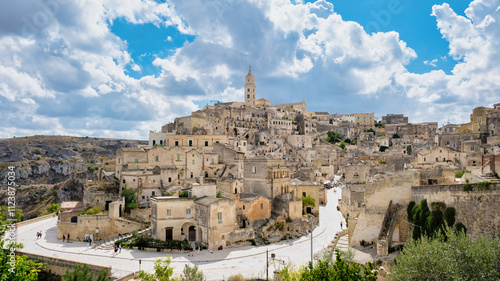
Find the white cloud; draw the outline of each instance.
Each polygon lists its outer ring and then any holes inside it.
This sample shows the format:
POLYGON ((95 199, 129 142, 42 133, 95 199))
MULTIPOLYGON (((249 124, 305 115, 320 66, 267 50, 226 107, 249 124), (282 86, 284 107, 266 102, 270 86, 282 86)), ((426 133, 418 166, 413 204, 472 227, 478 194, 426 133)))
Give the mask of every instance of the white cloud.
MULTIPOLYGON (((311 3, 287 0, 211 1, 194 0, 190 1, 174 0, 164 3, 148 0, 62 2, 46 11, 44 1, 21 0, 15 5, 7 5, 0 12, 0 102, 4 123, 0 127, 0 137, 36 133, 145 138, 149 129, 158 129, 163 124, 198 108, 193 101, 208 100, 242 100, 244 79, 248 65, 252 65, 257 82, 258 98, 264 97, 276 103, 306 100, 311 110, 333 110, 341 108, 354 112, 360 110, 360 102, 379 114, 404 112, 414 121, 444 121, 446 111, 459 121, 466 122, 472 108, 499 102, 500 84, 500 1, 473 1, 464 16, 459 16, 446 4, 434 6, 432 15, 436 18, 437 26, 450 47, 449 56, 458 61, 450 75, 439 69, 423 74, 411 73, 405 68, 418 54, 394 32, 367 34, 359 23, 343 20, 330 3, 322 0, 311 3), (127 50, 127 42, 110 32, 110 25, 119 18, 134 24, 152 23, 157 26, 173 26, 184 34, 197 35, 193 42, 186 42, 174 52, 155 58, 153 66, 141 65, 127 50), (128 76, 127 68, 146 75, 138 79, 128 76), (157 67, 162 71, 158 76, 149 75, 148 67, 157 67)), ((423 63, 437 67, 438 58, 423 63)), ((166 41, 174 41, 166 33, 166 41)))

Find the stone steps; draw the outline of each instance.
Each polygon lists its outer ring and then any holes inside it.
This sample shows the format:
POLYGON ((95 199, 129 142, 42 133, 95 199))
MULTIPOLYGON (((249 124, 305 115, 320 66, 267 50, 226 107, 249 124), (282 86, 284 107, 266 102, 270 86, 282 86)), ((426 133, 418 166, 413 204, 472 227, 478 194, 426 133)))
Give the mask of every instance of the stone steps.
MULTIPOLYGON (((97 248, 97 249, 108 250, 114 249, 114 243, 119 240, 124 239, 128 239, 133 236, 131 235, 133 234, 126 234, 126 235, 105 239, 104 240, 97 248)), ((151 230, 151 227, 148 227, 148 228, 138 231, 138 234, 143 234, 143 233, 151 230)))

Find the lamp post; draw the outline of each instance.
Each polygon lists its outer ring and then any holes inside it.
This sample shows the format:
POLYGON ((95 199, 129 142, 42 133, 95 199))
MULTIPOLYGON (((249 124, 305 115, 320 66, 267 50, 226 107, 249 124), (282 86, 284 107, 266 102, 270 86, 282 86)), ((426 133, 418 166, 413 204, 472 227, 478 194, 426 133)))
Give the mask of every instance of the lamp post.
POLYGON ((311 264, 313 264, 313 218, 311 214, 310 218, 311 236, 311 264))

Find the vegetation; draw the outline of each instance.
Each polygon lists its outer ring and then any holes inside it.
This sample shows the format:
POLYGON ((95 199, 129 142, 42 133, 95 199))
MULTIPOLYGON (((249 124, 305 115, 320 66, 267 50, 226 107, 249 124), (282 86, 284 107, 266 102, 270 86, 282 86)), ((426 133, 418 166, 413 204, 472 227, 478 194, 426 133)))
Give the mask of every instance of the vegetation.
POLYGON ((131 188, 127 188, 123 190, 122 191, 122 195, 125 199, 125 211, 126 213, 130 213, 130 210, 138 207, 137 200, 137 196, 135 190, 131 188))
POLYGON ((315 199, 313 198, 309 195, 305 196, 302 196, 302 204, 303 208, 308 207, 306 206, 314 207, 315 205, 315 199))
POLYGON ((344 150, 346 149, 346 143, 342 141, 339 145, 340 148, 344 150))
POLYGON ((198 269, 197 265, 194 265, 194 267, 191 267, 186 264, 180 279, 182 281, 202 281, 204 280, 204 276, 202 272, 198 269))
POLYGON ((178 197, 183 198, 187 198, 189 196, 189 192, 187 191, 183 191, 179 192, 179 193, 178 197))
POLYGON ((373 133, 374 136, 376 133, 376 131, 372 128, 368 128, 370 129, 366 130, 366 132, 370 132, 373 133))
MULTIPOLYGON (((3 225, 7 223, 7 220, 12 218, 11 214, 9 214, 13 211, 8 209, 7 205, 3 205, 0 209, 0 223, 3 225)), ((16 221, 16 222, 20 222, 24 216, 21 209, 17 209, 17 207, 14 212, 14 217, 16 221)))
POLYGON ((327 132, 327 137, 325 139, 326 141, 331 143, 334 144, 340 142, 342 142, 344 138, 342 134, 338 132, 330 131, 327 132))
POLYGON ((340 252, 336 249, 336 259, 329 258, 322 260, 321 259, 317 261, 316 265, 313 265, 310 261, 308 266, 301 267, 297 272, 285 267, 281 273, 281 280, 286 281, 303 281, 336 280, 360 280, 373 281, 377 280, 378 273, 375 266, 371 263, 362 268, 361 266, 355 263, 349 262, 342 258, 340 252))
POLYGON ((455 178, 462 178, 462 176, 466 173, 471 173, 471 171, 468 171, 465 170, 455 173, 455 178))
POLYGON ((216 198, 223 198, 221 191, 217 191, 216 196, 216 198))
POLYGON ((401 254, 391 272, 391 280, 480 280, 500 280, 500 240, 497 233, 496 237, 483 236, 475 240, 473 240, 462 231, 456 231, 451 228, 447 228, 444 233, 439 233, 433 238, 425 237, 415 240, 410 240, 405 246, 401 254))
POLYGON ((48 210, 44 211, 39 215, 41 216, 46 215, 58 212, 60 209, 60 205, 58 204, 52 204, 48 209, 48 210))
POLYGON ((173 272, 173 267, 170 266, 171 261, 171 257, 167 255, 167 257, 163 259, 158 259, 155 261, 154 268, 154 273, 148 273, 142 270, 138 272, 139 278, 144 281, 159 281, 157 280, 165 281, 174 280, 176 279, 171 279, 173 272))
POLYGON ((413 146, 409 145, 407 147, 407 154, 410 155, 412 154, 412 147, 413 146))
MULTIPOLYGON (((413 239, 418 239, 424 236, 429 237, 434 237, 440 233, 442 233, 446 227, 454 227, 458 230, 458 226, 455 226, 455 218, 456 210, 452 207, 447 207, 444 202, 435 202, 431 204, 433 211, 429 210, 426 199, 424 199, 417 205, 411 201, 407 209, 409 221, 414 224, 413 233, 413 239)), ((465 226, 461 225, 464 227, 460 227, 460 230, 466 231, 465 226)))
POLYGON ((379 151, 382 152, 383 152, 389 148, 388 146, 382 146, 384 145, 380 146, 380 147, 379 151))
MULTIPOLYGON (((7 229, 7 219, 9 219, 7 206, 2 206, 2 210, 0 220, 0 280, 25 281, 33 281, 38 280, 38 275, 44 264, 33 260, 28 260, 26 256, 17 256, 11 257, 10 255, 13 251, 18 250, 23 248, 23 245, 19 243, 11 243, 7 244, 9 240, 4 240, 7 229)), ((22 212, 16 209, 14 215, 19 222, 22 216, 22 212)))
POLYGON ((397 133, 395 134, 393 134, 392 138, 395 139, 399 139, 400 137, 397 133))
POLYGON ((465 184, 463 186, 463 190, 469 193, 469 192, 473 190, 473 186, 470 184, 468 179, 467 179, 465 184))
POLYGON ((96 279, 94 279, 95 272, 90 270, 88 265, 81 266, 81 264, 77 264, 74 271, 70 272, 68 268, 65 274, 62 278, 63 281, 89 281, 93 280, 100 281, 106 281, 110 280, 108 276, 108 271, 104 269, 99 271, 97 275, 96 279))
POLYGON ((352 140, 348 138, 347 138, 343 141, 347 144, 351 144, 352 142, 352 140))
POLYGON ((384 125, 380 120, 379 122, 375 122, 375 127, 379 128, 383 128, 384 126, 384 125))
POLYGON ((240 274, 236 274, 238 275, 233 275, 228 278, 227 280, 230 281, 245 281, 245 278, 240 274))
POLYGON ((95 215, 101 213, 103 211, 99 206, 95 206, 93 207, 87 208, 87 209, 79 213, 78 215, 95 215))
POLYGON ((477 187, 478 191, 482 191, 489 190, 489 189, 491 182, 487 181, 483 182, 481 182, 477 183, 477 187))

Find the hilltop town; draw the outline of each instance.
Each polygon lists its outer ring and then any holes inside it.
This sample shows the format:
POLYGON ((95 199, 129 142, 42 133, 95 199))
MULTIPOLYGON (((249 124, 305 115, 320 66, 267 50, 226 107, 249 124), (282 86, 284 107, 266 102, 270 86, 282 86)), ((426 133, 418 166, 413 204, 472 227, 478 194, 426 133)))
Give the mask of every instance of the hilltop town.
MULTIPOLYGON (((377 257, 386 257, 411 237, 416 225, 411 216, 412 207, 426 199, 433 212, 453 213, 453 224, 457 224, 472 237, 500 231, 500 216, 496 210, 500 202, 500 104, 476 108, 471 113, 469 123, 438 126, 437 122, 413 123, 403 114, 389 114, 376 121, 375 113, 332 114, 327 112, 308 111, 305 101, 273 105, 264 98, 258 98, 255 76, 249 68, 244 85, 245 101, 207 104, 204 108, 149 132, 148 144, 105 140, 98 142, 113 150, 100 155, 97 148, 70 145, 61 150, 42 146, 30 140, 28 148, 4 149, 2 158, 5 163, 14 161, 23 186, 30 186, 43 179, 43 184, 50 185, 53 198, 50 203, 61 202, 61 209, 57 221, 57 239, 91 239, 103 246, 137 230, 150 240, 138 248, 151 247, 161 250, 178 246, 183 249, 198 248, 214 251, 247 245, 263 245, 308 235, 318 224, 320 207, 328 203, 327 191, 332 188, 341 193, 337 209, 343 216, 341 229, 333 244, 345 236, 350 247, 374 245, 377 257), (47 180, 43 173, 57 175, 47 180), (59 158, 50 160, 46 156, 59 158)), ((1 177, 6 181, 5 170, 1 177)))
MULTIPOLYGON (((334 114, 307 110, 305 101, 272 105, 264 98, 258 99, 255 78, 250 68, 244 83, 245 102, 215 103, 165 125, 158 131, 150 131, 148 145, 117 148, 116 158, 109 158, 101 163, 99 180, 85 182, 81 208, 98 207, 109 212, 109 221, 98 226, 100 238, 111 237, 150 225, 151 237, 160 240, 186 240, 214 251, 231 245, 264 244, 307 234, 310 216, 317 220, 319 207, 327 202, 326 190, 343 182, 345 186, 338 207, 347 220, 349 244, 376 243, 378 256, 387 255, 393 246, 404 242, 411 233, 406 208, 410 203, 426 199, 430 202, 441 202, 456 209, 456 222, 462 224, 473 238, 480 233, 498 231, 500 217, 493 211, 500 201, 497 185, 500 166, 500 104, 474 109, 468 124, 447 124, 439 128, 437 122, 409 123, 408 117, 393 113, 376 120, 373 113, 334 114), (462 184, 474 185, 491 181, 487 195, 463 191, 462 184), (127 227, 108 227, 122 223, 109 223, 122 217, 132 218, 127 227), (124 190, 130 190, 135 198, 133 206, 124 201, 124 190)), ((95 232, 72 212, 64 212, 58 225, 58 237, 69 232, 73 238, 95 232)))

